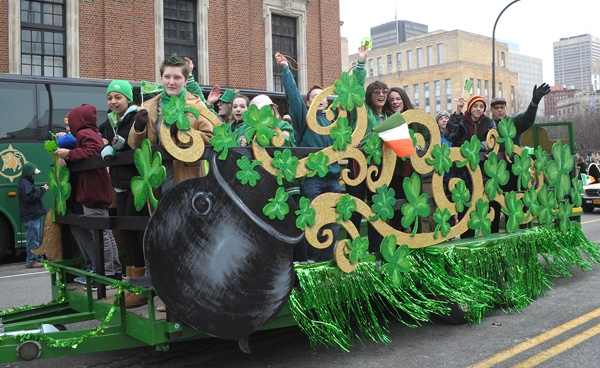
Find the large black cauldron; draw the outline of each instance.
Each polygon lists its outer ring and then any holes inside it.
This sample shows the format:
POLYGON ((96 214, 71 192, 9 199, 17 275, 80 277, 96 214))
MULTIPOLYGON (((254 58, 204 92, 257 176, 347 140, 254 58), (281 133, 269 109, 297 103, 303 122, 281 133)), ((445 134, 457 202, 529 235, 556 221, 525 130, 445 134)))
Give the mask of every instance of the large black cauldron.
POLYGON ((179 319, 198 330, 214 337, 238 340, 242 350, 249 352, 248 337, 267 323, 279 313, 288 299, 294 280, 292 259, 294 245, 302 238, 302 233, 295 225, 295 202, 289 199, 290 212, 283 221, 271 220, 262 214, 262 209, 275 194, 278 187, 275 179, 261 168, 257 168, 261 178, 255 187, 241 184, 236 178, 238 153, 230 150, 227 160, 219 161, 214 154, 210 160, 210 172, 208 176, 184 181, 171 188, 163 197, 148 224, 143 241, 147 265, 155 291, 179 319))

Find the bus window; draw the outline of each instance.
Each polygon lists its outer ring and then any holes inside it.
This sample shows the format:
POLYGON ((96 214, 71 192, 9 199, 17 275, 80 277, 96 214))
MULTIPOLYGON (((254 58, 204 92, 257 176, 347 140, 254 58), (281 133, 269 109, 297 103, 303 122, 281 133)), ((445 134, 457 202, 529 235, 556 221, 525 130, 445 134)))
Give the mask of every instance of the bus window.
POLYGON ((0 90, 0 100, 4 106, 10 107, 3 109, 0 126, 0 141, 6 139, 29 140, 36 140, 36 136, 35 131, 37 123, 37 117, 35 114, 35 88, 33 84, 9 82, 5 82, 0 90))
POLYGON ((106 87, 100 86, 83 86, 39 84, 37 88, 39 97, 38 108, 40 115, 38 140, 43 140, 48 138, 48 132, 51 131, 55 132, 64 131, 64 119, 69 111, 78 106, 85 104, 92 104, 97 108, 98 126, 106 121, 108 109, 106 99, 106 87))

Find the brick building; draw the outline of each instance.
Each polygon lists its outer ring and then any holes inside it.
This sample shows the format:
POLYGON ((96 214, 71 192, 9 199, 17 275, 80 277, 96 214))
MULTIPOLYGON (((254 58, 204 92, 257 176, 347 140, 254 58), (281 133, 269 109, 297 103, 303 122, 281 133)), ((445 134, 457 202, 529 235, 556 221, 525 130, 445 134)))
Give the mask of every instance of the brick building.
POLYGON ((0 0, 0 73, 80 78, 123 79, 134 81, 159 79, 158 68, 164 57, 174 53, 193 58, 195 65, 195 73, 200 84, 252 89, 281 90, 280 71, 274 64, 273 53, 279 51, 294 58, 299 64, 299 70, 295 71, 301 91, 306 91, 309 84, 331 85, 339 75, 341 69, 339 0, 265 0, 257 1, 235 0, 146 0, 126 1, 88 0, 18 1, 0 0))
MULTIPOLYGON (((545 111, 545 115, 549 117, 562 117, 559 113, 558 104, 563 101, 568 100, 576 96, 581 90, 575 89, 566 89, 562 86, 552 86, 550 92, 544 98, 545 111)), ((564 109, 561 113, 566 112, 564 109)))

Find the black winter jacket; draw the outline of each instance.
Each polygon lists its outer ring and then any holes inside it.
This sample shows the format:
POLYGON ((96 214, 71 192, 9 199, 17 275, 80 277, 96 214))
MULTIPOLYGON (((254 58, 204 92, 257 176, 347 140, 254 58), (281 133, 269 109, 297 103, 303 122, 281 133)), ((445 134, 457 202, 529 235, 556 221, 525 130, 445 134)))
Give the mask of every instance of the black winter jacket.
MULTIPOLYGON (((114 188, 125 189, 130 189, 130 182, 133 177, 139 175, 135 164, 126 165, 112 166, 110 169, 110 173, 111 183, 114 188)), ((116 129, 118 135, 119 135, 125 139, 125 145, 116 153, 130 151, 131 147, 127 143, 128 136, 135 119, 137 113, 137 109, 126 114, 122 119, 118 121, 116 129)), ((103 137, 112 143, 115 133, 109 121, 107 120, 100 129, 103 137)))
POLYGON ((45 215, 47 211, 42 201, 42 197, 46 191, 44 188, 36 188, 33 179, 22 175, 19 180, 18 186, 19 209, 21 222, 24 222, 37 219, 45 215))

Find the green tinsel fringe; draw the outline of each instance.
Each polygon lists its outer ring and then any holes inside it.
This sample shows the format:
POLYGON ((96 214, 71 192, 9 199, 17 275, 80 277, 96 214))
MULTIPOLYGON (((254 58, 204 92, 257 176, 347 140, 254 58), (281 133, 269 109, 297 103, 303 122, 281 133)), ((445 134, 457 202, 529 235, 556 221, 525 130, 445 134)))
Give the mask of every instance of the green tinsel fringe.
POLYGON ((387 315, 411 327, 416 327, 422 322, 429 321, 432 315, 448 314, 452 305, 457 304, 468 307, 466 318, 469 323, 478 323, 498 305, 509 313, 521 310, 551 287, 553 277, 569 277, 573 268, 590 269, 594 263, 600 263, 600 250, 598 245, 587 240, 578 226, 573 226, 567 234, 553 227, 539 227, 494 237, 489 240, 477 239, 470 241, 451 242, 412 251, 411 258, 413 265, 404 275, 401 285, 394 285, 380 273, 377 261, 360 263, 354 272, 345 274, 331 263, 295 266, 300 288, 293 290, 289 300, 290 309, 299 326, 308 336, 312 346, 338 346, 346 351, 356 343, 368 339, 386 343, 390 341, 387 315))

